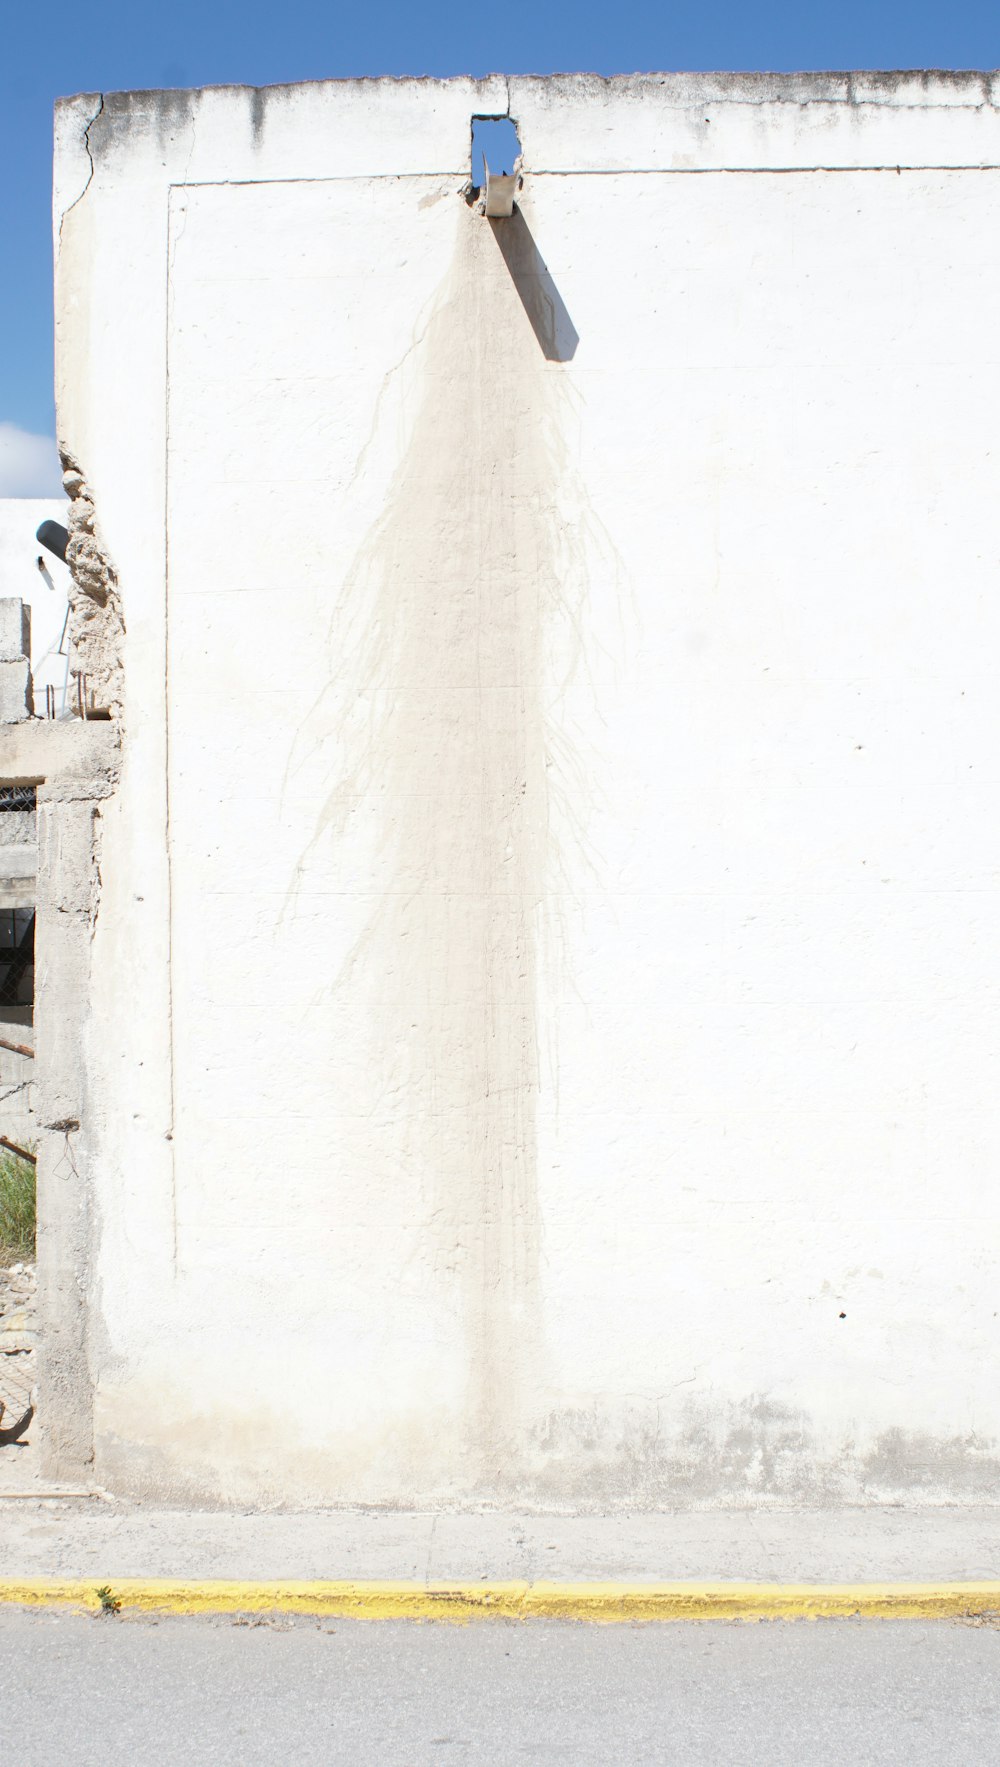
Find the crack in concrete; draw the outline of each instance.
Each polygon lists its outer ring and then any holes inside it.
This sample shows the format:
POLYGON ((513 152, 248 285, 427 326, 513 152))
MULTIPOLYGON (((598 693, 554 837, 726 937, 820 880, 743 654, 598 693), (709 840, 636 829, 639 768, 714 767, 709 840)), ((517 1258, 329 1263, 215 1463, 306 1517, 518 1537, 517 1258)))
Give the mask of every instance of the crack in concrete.
POLYGON ((83 189, 60 217, 59 232, 61 242, 63 226, 67 218, 83 200, 89 190, 95 174, 95 162, 90 140, 91 130, 102 114, 105 106, 105 97, 103 91, 99 96, 98 108, 88 122, 83 133, 83 141, 89 164, 89 173, 83 189))

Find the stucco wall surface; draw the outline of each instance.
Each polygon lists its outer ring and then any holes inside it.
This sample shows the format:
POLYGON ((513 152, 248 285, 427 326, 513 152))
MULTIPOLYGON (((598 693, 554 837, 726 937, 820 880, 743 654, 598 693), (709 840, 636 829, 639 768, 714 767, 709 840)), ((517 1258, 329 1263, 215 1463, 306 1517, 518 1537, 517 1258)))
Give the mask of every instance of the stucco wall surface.
POLYGON ((109 1484, 206 1500, 633 1507, 686 1503, 991 1499, 1000 1473, 997 1378, 1000 761, 995 302, 1000 145, 992 75, 817 76, 352 83, 71 99, 57 113, 56 216, 59 439, 87 476, 124 610, 125 749, 119 788, 104 805, 87 1058, 93 1260, 86 1270, 97 1467, 109 1484), (471 116, 508 111, 520 125, 527 179, 513 219, 489 223, 465 199, 471 116))

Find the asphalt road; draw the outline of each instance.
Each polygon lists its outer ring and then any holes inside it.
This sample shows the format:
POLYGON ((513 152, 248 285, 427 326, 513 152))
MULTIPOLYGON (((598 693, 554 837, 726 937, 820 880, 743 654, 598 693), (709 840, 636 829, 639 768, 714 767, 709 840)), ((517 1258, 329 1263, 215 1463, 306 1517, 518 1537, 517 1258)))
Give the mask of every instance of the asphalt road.
POLYGON ((0 1750, 12 1767, 174 1767, 327 1767, 341 1763, 374 1767, 510 1767, 513 1763, 633 1764, 819 1767, 988 1763, 1000 1760, 1000 1631, 954 1623, 832 1621, 807 1623, 593 1626, 543 1622, 442 1625, 330 1621, 134 1620, 7 1612, 0 1613, 0 1750))

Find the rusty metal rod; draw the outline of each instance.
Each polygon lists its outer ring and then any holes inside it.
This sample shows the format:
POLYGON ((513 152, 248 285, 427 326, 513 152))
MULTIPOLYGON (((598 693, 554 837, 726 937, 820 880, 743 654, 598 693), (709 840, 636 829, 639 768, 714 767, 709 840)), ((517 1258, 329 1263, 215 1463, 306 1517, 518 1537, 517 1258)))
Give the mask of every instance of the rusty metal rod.
POLYGON ((33 1165, 38 1164, 36 1155, 16 1144, 4 1136, 0 1134, 0 1145, 33 1165))
POLYGON ((5 1040, 0 1037, 0 1049, 6 1050, 29 1058, 34 1059, 35 1055, 34 1049, 28 1046, 5 1040))

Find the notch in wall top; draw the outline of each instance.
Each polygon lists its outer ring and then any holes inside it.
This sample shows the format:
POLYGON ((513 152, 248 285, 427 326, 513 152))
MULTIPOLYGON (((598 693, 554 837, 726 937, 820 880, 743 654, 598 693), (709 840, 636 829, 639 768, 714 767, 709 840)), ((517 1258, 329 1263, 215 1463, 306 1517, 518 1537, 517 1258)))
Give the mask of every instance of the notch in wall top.
POLYGON ((507 116, 472 116, 472 175, 471 200, 477 200, 481 212, 492 218, 509 217, 513 210, 514 199, 523 182, 521 145, 516 123, 507 116))

